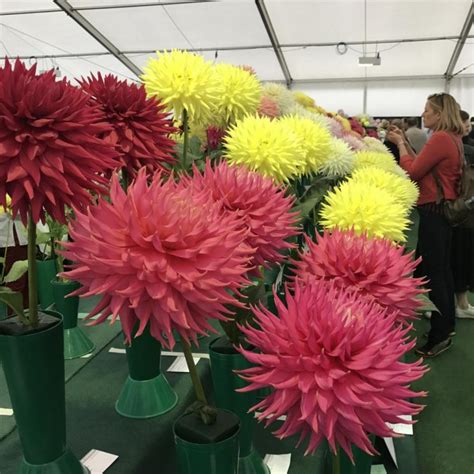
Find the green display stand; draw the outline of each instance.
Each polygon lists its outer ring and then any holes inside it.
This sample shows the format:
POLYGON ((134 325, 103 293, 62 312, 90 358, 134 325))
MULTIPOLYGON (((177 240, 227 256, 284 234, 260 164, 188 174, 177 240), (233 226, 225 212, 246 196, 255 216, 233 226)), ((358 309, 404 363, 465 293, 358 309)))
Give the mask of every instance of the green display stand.
POLYGON ((269 474, 270 472, 259 453, 254 449, 253 439, 256 422, 254 415, 248 413, 249 409, 257 403, 257 392, 240 393, 235 390, 246 386, 246 382, 236 375, 233 371, 249 368, 250 364, 242 355, 235 351, 225 336, 211 341, 209 348, 211 372, 213 381, 216 406, 232 411, 240 417, 241 425, 239 439, 240 447, 239 474, 269 474))
POLYGON ((238 474, 239 470, 239 420, 236 415, 225 410, 218 410, 216 424, 209 427, 202 425, 203 431, 207 428, 213 431, 220 430, 219 421, 224 411, 227 418, 232 417, 234 429, 221 440, 214 442, 201 443, 190 440, 179 434, 178 425, 187 417, 193 417, 194 414, 189 415, 185 414, 180 417, 173 426, 179 470, 179 474, 238 474))
POLYGON ((66 440, 65 401, 65 374, 63 352, 63 327, 61 317, 58 313, 51 311, 42 311, 57 319, 57 323, 42 330, 19 335, 0 335, 0 354, 14 413, 23 450, 24 459, 19 469, 20 474, 82 474, 86 471, 76 457, 67 449, 66 440))
POLYGON ((92 341, 86 335, 78 325, 78 318, 79 296, 68 297, 66 296, 79 288, 80 284, 76 282, 70 281, 65 282, 60 280, 55 279, 51 281, 53 293, 55 309, 63 316, 64 336, 64 358, 67 360, 81 357, 92 352, 95 347, 92 341))
POLYGON ((161 344, 151 336, 148 325, 143 334, 138 337, 132 339, 132 344, 126 347, 127 358, 129 369, 129 375, 122 389, 116 404, 116 410, 121 416, 137 419, 146 419, 165 414, 174 408, 178 401, 178 396, 169 384, 166 378, 161 372, 161 344))
POLYGON ((56 279, 57 271, 55 259, 49 259, 45 260, 36 260, 37 267, 38 283, 38 301, 41 309, 49 309, 54 303, 53 288, 51 284, 52 280, 56 279))

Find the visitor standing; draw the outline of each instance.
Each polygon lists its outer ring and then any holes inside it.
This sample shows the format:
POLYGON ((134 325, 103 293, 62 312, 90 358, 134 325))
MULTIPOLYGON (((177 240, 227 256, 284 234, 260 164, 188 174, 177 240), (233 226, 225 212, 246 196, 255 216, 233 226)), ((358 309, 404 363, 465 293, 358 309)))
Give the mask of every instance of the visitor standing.
POLYGON ((406 121, 408 128, 405 133, 407 137, 409 142, 416 153, 420 153, 420 152, 427 141, 427 135, 425 131, 421 130, 418 126, 418 120, 416 117, 406 118, 406 121))
POLYGON ((426 277, 431 299, 440 312, 432 311, 431 326, 426 343, 415 351, 425 357, 433 357, 448 349, 452 343, 451 336, 455 334, 455 316, 454 285, 451 267, 451 250, 452 228, 444 216, 435 178, 436 174, 441 186, 444 199, 457 199, 461 171, 462 137, 464 130, 460 115, 459 106, 451 95, 444 93, 428 96, 423 115, 424 125, 433 131, 431 137, 418 155, 414 153, 400 129, 394 127, 386 137, 396 144, 400 153, 400 165, 419 186, 420 194, 417 205, 419 220, 417 255, 422 256, 422 270, 426 277))

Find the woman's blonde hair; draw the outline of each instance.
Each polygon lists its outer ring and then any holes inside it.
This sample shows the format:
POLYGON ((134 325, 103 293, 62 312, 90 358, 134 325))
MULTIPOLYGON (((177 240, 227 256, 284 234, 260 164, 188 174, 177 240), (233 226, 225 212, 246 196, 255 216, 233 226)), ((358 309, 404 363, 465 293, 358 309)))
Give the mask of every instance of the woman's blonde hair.
POLYGON ((436 131, 445 131, 454 133, 460 135, 464 133, 463 124, 460 113, 460 106, 450 94, 444 93, 440 93, 436 94, 433 94, 428 97, 428 101, 435 112, 440 113, 440 120, 438 125, 436 131))

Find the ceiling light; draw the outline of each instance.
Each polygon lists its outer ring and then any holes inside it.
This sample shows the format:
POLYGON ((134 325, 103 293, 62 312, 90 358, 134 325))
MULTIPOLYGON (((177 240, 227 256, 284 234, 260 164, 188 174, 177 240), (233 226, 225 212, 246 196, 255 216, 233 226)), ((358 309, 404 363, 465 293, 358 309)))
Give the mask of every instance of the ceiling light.
POLYGON ((380 66, 381 64, 381 58, 379 53, 378 52, 376 56, 365 56, 359 57, 359 61, 358 64, 363 67, 380 66))

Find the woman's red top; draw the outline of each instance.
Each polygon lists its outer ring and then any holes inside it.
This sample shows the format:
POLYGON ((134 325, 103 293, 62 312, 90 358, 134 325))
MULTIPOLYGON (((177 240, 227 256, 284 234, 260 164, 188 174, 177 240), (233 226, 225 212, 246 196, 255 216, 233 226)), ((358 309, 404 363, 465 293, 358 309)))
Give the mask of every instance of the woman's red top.
POLYGON ((420 190, 418 205, 436 202, 438 194, 435 180, 432 174, 433 170, 437 173, 443 189, 443 194, 445 199, 457 199, 459 194, 459 185, 462 167, 459 150, 463 149, 460 135, 454 135, 444 131, 434 132, 415 159, 409 155, 404 155, 400 157, 400 165, 408 174, 412 180, 418 183, 420 190))

